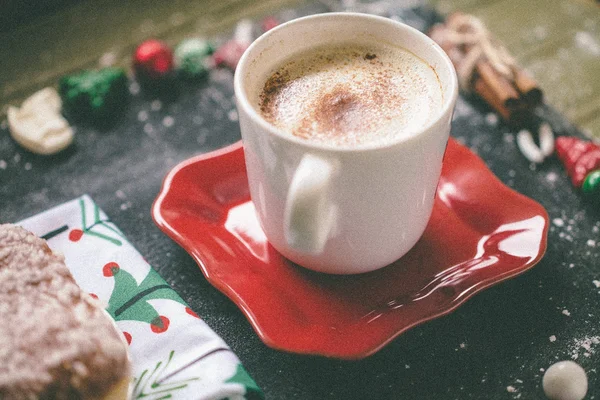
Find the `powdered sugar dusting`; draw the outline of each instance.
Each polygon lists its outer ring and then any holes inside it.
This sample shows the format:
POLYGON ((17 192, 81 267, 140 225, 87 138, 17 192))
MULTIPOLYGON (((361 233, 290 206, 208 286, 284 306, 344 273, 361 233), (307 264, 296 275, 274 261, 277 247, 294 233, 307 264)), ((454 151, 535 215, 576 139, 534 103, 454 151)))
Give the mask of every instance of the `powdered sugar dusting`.
POLYGON ((596 348, 600 343, 600 336, 591 336, 578 339, 574 339, 569 349, 570 349, 571 357, 573 360, 577 359, 581 356, 585 357, 589 357, 596 352, 596 348))

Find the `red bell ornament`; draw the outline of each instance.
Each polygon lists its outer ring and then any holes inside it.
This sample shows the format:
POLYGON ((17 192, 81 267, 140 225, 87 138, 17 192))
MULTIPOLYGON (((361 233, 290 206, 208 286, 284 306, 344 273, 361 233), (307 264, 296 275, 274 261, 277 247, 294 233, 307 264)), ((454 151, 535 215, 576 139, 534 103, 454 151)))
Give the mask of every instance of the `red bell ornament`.
POLYGON ((600 145, 574 137, 564 136, 556 139, 556 152, 558 157, 562 162, 573 184, 577 188, 581 188, 588 174, 596 170, 600 169, 600 145))

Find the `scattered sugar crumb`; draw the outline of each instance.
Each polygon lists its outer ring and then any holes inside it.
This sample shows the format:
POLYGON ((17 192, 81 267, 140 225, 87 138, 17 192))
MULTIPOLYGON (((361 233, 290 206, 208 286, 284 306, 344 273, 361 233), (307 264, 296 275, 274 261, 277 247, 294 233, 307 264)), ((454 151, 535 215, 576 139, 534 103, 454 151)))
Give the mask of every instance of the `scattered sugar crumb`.
POLYGON ((505 133, 503 137, 504 141, 508 143, 513 143, 514 141, 514 135, 509 133, 505 133))
POLYGON ((592 229, 592 232, 597 233, 600 231, 600 228, 598 226, 594 226, 592 229))
POLYGON ((520 379, 516 379, 515 381, 518 383, 522 384, 524 382, 520 379))
POLYGON ((497 114, 491 112, 485 115, 487 116, 485 117, 486 121, 489 125, 494 125, 494 126, 498 124, 498 118, 497 114))
POLYGON ((132 82, 129 86, 129 90, 130 94, 135 95, 139 94, 140 90, 140 85, 136 82, 132 82))
POLYGON ((555 335, 551 335, 549 338, 550 342, 555 342, 557 339, 555 335))
POLYGON ((120 199, 125 199, 126 197, 125 193, 121 190, 120 189, 115 192, 116 197, 120 199))
POLYGON ((565 308, 562 312, 562 314, 566 316, 570 316, 571 315, 569 311, 566 309, 565 308))
POLYGON ((592 282, 595 286, 596 288, 600 288, 600 280, 593 280, 592 282))
POLYGON ((539 372, 545 372, 545 369, 543 368, 538 369, 541 371, 539 372))
POLYGON ((99 61, 99 65, 102 67, 108 67, 114 65, 116 61, 117 57, 115 53, 113 52, 106 52, 100 57, 99 61))
POLYGON ((464 343, 462 343, 458 346, 461 346, 459 347, 463 349, 466 348, 466 344, 464 343))
POLYGON ((570 263, 569 266, 569 268, 574 268, 575 264, 574 266, 574 263, 570 263))
POLYGON ((590 238, 587 242, 587 245, 591 247, 594 247, 596 245, 596 241, 591 239, 590 238))
POLYGON ((15 163, 19 163, 21 159, 21 155, 18 153, 16 153, 13 158, 15 163))
POLYGON ((517 391, 517 389, 515 387, 511 386, 507 386, 506 390, 510 393, 516 393, 517 391))
POLYGON ((173 126, 175 121, 173 117, 171 116, 165 116, 163 119, 162 124, 167 128, 171 127, 173 126))
POLYGON ((123 211, 124 211, 130 208, 132 204, 131 202, 125 202, 120 205, 120 209, 123 211))
POLYGON ((162 102, 159 100, 157 99, 152 101, 150 106, 152 111, 157 111, 161 110, 162 106, 162 102))
POLYGON ((549 172, 546 176, 547 181, 552 182, 556 182, 558 179, 558 174, 557 174, 554 172, 549 172))
POLYGON ((406 364, 405 365, 405 369, 410 369, 410 365, 406 364))
POLYGON ((228 119, 233 122, 238 121, 238 115, 237 110, 233 109, 228 112, 228 119))
POLYGON ((138 121, 143 122, 147 121, 148 117, 148 112, 144 110, 143 110, 139 112, 137 117, 138 121))
POLYGON ((32 164, 28 162, 24 164, 24 169, 28 171, 32 169, 32 164))
POLYGON ((516 171, 511 169, 510 171, 509 169, 508 175, 513 178, 516 176, 516 171))
POLYGON ((7 167, 7 162, 4 160, 0 160, 0 169, 5 170, 7 167))
POLYGON ((575 339, 570 347, 571 353, 571 358, 575 360, 579 357, 581 351, 582 352, 582 356, 589 357, 596 352, 595 346, 600 344, 600 336, 592 336, 590 337, 585 337, 581 339, 575 339))
POLYGON ((154 130, 154 129, 152 125, 153 124, 147 123, 144 126, 144 132, 148 134, 151 134, 154 130))

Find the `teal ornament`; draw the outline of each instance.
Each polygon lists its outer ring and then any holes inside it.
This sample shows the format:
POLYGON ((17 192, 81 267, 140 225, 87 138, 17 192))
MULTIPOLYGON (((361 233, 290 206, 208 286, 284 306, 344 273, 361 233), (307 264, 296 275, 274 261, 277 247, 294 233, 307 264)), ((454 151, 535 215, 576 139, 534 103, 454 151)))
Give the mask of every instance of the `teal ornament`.
POLYGON ((184 40, 177 45, 174 52, 175 69, 178 75, 186 79, 198 79, 206 77, 210 68, 209 61, 209 57, 214 51, 213 46, 206 40, 195 38, 184 40))
POLYGON ((128 99, 128 80, 124 69, 120 68, 111 67, 98 70, 87 70, 60 78, 59 91, 63 104, 63 113, 76 119, 97 122, 105 121, 122 111, 128 99))

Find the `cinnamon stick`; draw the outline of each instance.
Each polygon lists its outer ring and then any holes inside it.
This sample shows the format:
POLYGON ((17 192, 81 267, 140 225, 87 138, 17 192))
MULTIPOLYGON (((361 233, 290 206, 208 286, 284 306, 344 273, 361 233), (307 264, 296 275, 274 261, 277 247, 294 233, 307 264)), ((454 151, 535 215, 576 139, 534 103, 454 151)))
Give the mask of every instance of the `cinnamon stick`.
POLYGON ((498 102, 508 109, 516 109, 520 104, 519 94, 508 79, 501 75, 486 61, 479 61, 476 66, 476 72, 478 75, 479 79, 475 78, 476 80, 483 80, 488 88, 493 92, 498 102))
POLYGON ((494 110, 500 114, 503 119, 507 121, 511 119, 511 113, 504 103, 493 89, 482 79, 477 79, 474 83, 474 89, 479 96, 483 98, 486 103, 491 106, 494 110))
POLYGON ((515 76, 515 85, 519 91, 526 102, 532 107, 534 107, 542 103, 543 99, 543 94, 536 81, 528 74, 524 70, 516 68, 513 72, 515 76))
MULTIPOLYGON (((510 65, 513 70, 512 76, 505 76, 493 67, 484 55, 475 65, 470 81, 470 88, 491 106, 507 121, 514 123, 525 121, 532 113, 532 109, 539 105, 543 99, 542 92, 533 78, 520 68, 510 65)), ((445 24, 435 25, 429 32, 430 37, 439 44, 448 55, 457 70, 460 71, 470 52, 473 45, 468 38, 470 34, 477 35, 482 33, 469 24, 459 25, 463 23, 457 19, 465 17, 462 13, 456 12, 447 17, 445 24), (462 34, 466 35, 466 39, 457 40, 462 34)))

